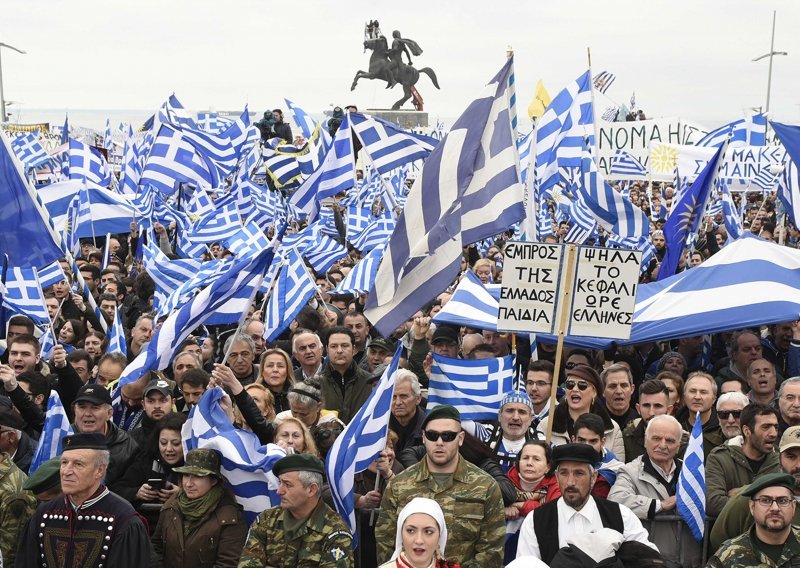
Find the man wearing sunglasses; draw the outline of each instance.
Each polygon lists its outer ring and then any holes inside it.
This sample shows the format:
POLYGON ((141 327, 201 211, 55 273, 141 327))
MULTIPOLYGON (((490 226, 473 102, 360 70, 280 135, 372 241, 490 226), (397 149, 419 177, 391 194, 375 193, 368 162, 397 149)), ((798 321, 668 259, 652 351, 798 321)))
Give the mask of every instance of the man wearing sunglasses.
POLYGON ((779 455, 773 451, 778 438, 778 423, 777 412, 774 408, 758 403, 752 403, 741 410, 741 422, 743 441, 742 445, 728 444, 717 447, 709 454, 705 466, 707 490, 706 501, 706 511, 709 516, 718 516, 729 497, 739 492, 742 487, 752 482, 756 476, 780 471, 779 455))
POLYGON ((784 473, 777 473, 761 477, 741 494, 749 499, 749 509, 755 522, 753 528, 724 544, 709 561, 708 566, 715 568, 732 568, 750 566, 788 566, 800 563, 800 529, 791 525, 797 506, 794 494, 796 483, 794 476, 784 473))
POLYGON ((482 470, 465 460, 458 451, 466 436, 462 430, 460 413, 452 406, 442 405, 431 410, 422 425, 426 455, 421 461, 392 478, 384 492, 381 503, 381 512, 375 532, 379 562, 389 561, 396 535, 398 513, 413 497, 425 497, 433 499, 441 505, 449 535, 446 552, 448 560, 458 564, 463 568, 493 567, 502 565, 505 536, 505 517, 501 492, 495 480, 482 470))
POLYGON ((717 415, 721 430, 726 440, 730 440, 741 435, 741 427, 740 418, 742 409, 750 403, 748 396, 740 392, 729 392, 720 396, 716 403, 717 415))

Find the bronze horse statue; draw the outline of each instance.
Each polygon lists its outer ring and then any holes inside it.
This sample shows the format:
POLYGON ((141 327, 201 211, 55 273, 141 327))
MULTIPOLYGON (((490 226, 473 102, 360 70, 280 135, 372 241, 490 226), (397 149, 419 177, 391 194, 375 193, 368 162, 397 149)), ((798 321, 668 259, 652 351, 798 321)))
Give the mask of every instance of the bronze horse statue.
POLYGON ((418 81, 421 73, 426 74, 436 88, 440 89, 435 72, 430 67, 425 67, 418 70, 411 65, 399 62, 399 72, 391 60, 387 40, 383 35, 377 38, 364 40, 364 47, 372 50, 368 72, 358 70, 351 86, 351 91, 355 89, 359 79, 379 79, 387 82, 387 88, 392 88, 398 83, 402 85, 404 93, 403 98, 394 103, 391 110, 397 110, 413 96, 414 86, 418 81))

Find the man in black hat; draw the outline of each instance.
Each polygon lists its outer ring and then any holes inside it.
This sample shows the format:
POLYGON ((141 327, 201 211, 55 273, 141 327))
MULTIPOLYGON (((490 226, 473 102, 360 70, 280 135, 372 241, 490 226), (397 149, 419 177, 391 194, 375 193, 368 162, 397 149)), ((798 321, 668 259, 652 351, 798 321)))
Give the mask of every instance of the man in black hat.
POLYGON ((169 383, 163 379, 153 379, 146 386, 143 395, 143 399, 142 403, 144 411, 144 415, 139 425, 128 433, 140 449, 145 447, 153 431, 156 422, 172 411, 173 404, 172 391, 169 383))
POLYGON ((105 437, 99 432, 75 434, 64 438, 60 472, 63 495, 41 504, 29 522, 19 544, 16 567, 65 567, 99 568, 103 566, 116 567, 136 567, 148 565, 151 548, 147 532, 142 521, 128 502, 110 492, 103 482, 109 462, 109 453, 105 437))
POLYGON ((749 508, 755 522, 753 528, 739 536, 725 542, 707 564, 713 568, 731 568, 757 566, 787 566, 800 564, 800 528, 791 526, 797 505, 794 495, 796 481, 794 477, 787 473, 771 473, 757 478, 741 495, 750 498, 749 508))
POLYGON ((320 459, 309 454, 292 454, 277 460, 272 470, 280 482, 277 492, 281 499, 280 507, 273 507, 262 512, 253 524, 239 564, 239 568, 260 568, 264 566, 314 566, 336 568, 352 568, 354 564, 351 535, 349 529, 340 516, 326 505, 320 497, 323 484, 324 465, 320 459))
POLYGON ((432 318, 425 316, 417 316, 414 320, 409 334, 411 338, 411 347, 408 354, 408 369, 417 375, 423 388, 427 388, 429 379, 425 371, 425 361, 431 352, 446 357, 457 358, 460 350, 460 337, 458 329, 444 324, 437 325, 432 335, 429 344, 428 335, 432 318))
POLYGON ((26 424, 21 415, 15 410, 11 408, 0 407, 0 452, 6 453, 13 459, 13 463, 24 473, 27 474, 29 468, 36 449, 36 442, 24 432, 26 424))
POLYGON ((118 478, 122 476, 137 450, 136 442, 124 431, 117 427, 111 420, 113 412, 111 396, 107 389, 97 384, 86 384, 79 390, 73 406, 75 417, 73 429, 76 433, 98 433, 104 435, 107 445, 107 449, 110 453, 110 462, 105 473, 105 482, 112 485, 118 478))
POLYGON ((602 528, 610 528, 620 533, 625 541, 637 541, 657 549, 648 539, 648 534, 637 517, 625 506, 608 500, 592 496, 591 491, 598 475, 593 466, 601 459, 599 454, 591 445, 575 443, 556 446, 553 450, 552 458, 562 495, 558 500, 546 503, 525 518, 521 527, 518 549, 518 556, 533 556, 549 564, 560 548, 567 546, 567 540, 573 536, 602 528), (554 534, 559 535, 557 540, 553 538, 554 534))

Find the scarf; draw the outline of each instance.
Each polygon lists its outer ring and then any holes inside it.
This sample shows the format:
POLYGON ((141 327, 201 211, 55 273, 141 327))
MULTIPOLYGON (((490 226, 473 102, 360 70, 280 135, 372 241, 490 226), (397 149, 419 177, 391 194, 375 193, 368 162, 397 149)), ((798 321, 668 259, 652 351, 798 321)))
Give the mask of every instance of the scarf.
POLYGON ((224 493, 224 489, 220 482, 209 490, 204 496, 194 499, 190 499, 182 489, 178 494, 177 503, 184 520, 184 536, 188 536, 197 529, 201 525, 203 520, 216 508, 224 493))

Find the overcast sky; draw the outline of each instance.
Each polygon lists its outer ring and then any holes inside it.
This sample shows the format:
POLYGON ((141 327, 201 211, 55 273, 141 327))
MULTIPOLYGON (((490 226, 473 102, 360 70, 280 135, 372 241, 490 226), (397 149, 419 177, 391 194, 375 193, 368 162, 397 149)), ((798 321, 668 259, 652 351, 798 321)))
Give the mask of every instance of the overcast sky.
MULTIPOLYGON (((740 117, 748 108, 765 105, 768 61, 752 62, 755 57, 769 52, 773 9, 778 11, 775 50, 790 52, 788 57, 775 57, 771 100, 772 118, 800 124, 800 33, 800 2, 743 0, 601 1, 412 1, 391 3, 360 0, 299 0, 279 2, 250 0, 103 0, 3 0, 0 12, 0 40, 28 51, 24 56, 4 49, 1 58, 6 100, 20 101, 23 118, 36 119, 31 109, 156 109, 172 91, 189 109, 241 109, 246 102, 255 111, 284 106, 283 96, 316 114, 334 105, 357 104, 360 109, 387 108, 402 94, 399 86, 389 92, 382 81, 362 81, 353 93, 349 88, 356 70, 368 68, 369 55, 362 47, 365 20, 378 19, 387 37, 395 29, 419 43, 425 53, 413 60, 416 66, 434 68, 442 90, 438 90, 423 76, 417 86, 432 117, 456 117, 503 64, 507 45, 514 47, 518 97, 523 113, 540 78, 553 96, 587 68, 586 48, 591 46, 594 73, 607 69, 618 76, 607 94, 616 102, 627 102, 635 89, 637 103, 651 117, 681 116, 712 127, 740 117)), ((600 112, 611 103, 599 95, 596 108, 600 112)))

